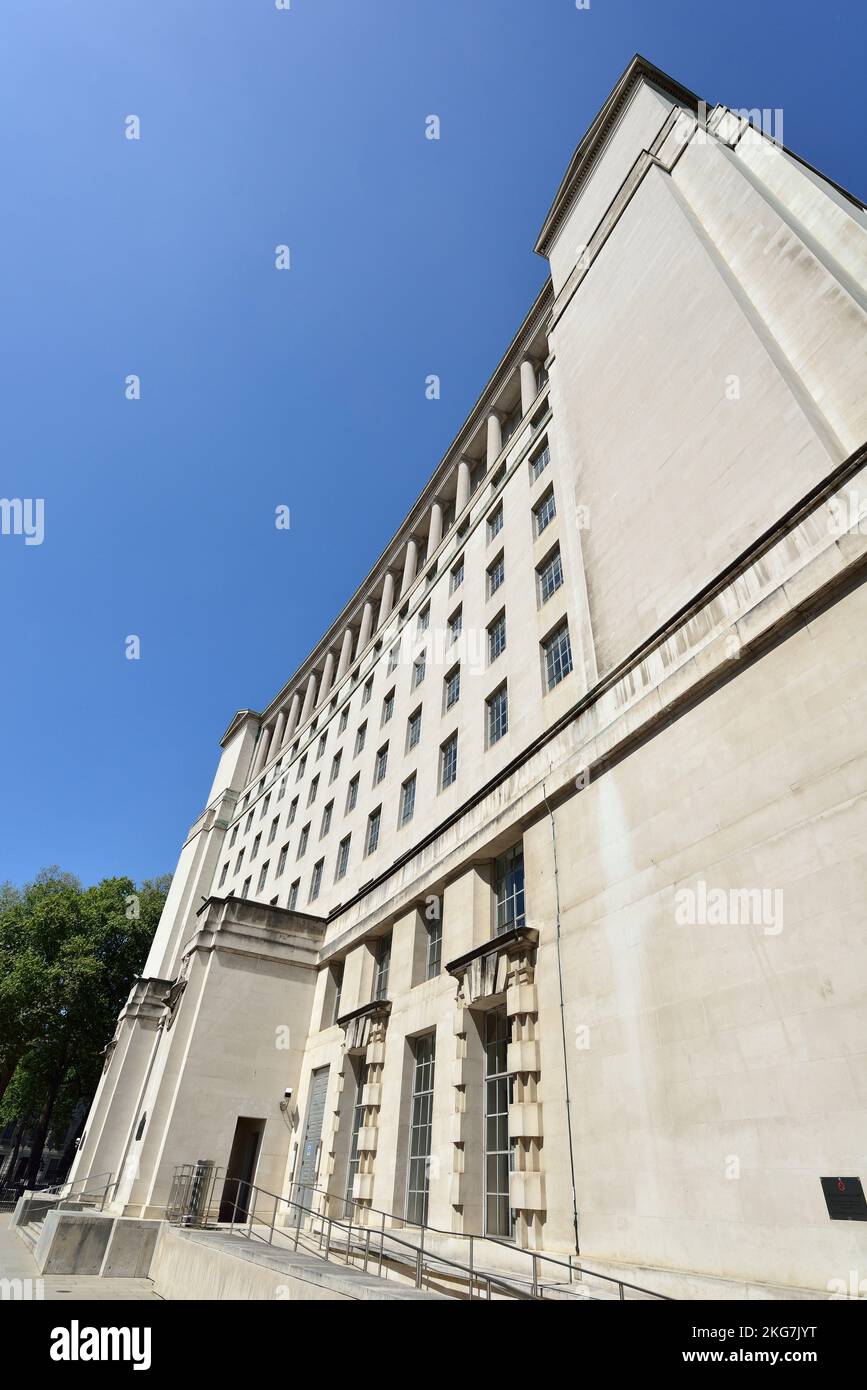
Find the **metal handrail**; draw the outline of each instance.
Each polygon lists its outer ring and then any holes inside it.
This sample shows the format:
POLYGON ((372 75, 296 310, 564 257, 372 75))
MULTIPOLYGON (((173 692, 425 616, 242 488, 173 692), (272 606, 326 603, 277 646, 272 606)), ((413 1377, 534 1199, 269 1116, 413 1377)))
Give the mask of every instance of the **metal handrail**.
POLYGON ((538 1262, 553 1264, 568 1271, 571 1285, 574 1271, 618 1285, 619 1299, 624 1300, 624 1288, 664 1301, 675 1301, 670 1296, 589 1268, 579 1257, 564 1260, 552 1255, 529 1250, 495 1236, 443 1230, 426 1222, 413 1222, 403 1216, 370 1206, 364 1206, 356 1199, 309 1184, 296 1183, 292 1186, 309 1190, 333 1200, 341 1201, 344 1205, 359 1206, 361 1210, 399 1221, 405 1226, 431 1232, 451 1238, 469 1240, 471 1252, 475 1243, 485 1241, 518 1255, 531 1258, 532 1264, 532 1283, 534 1288, 538 1286, 538 1262))
POLYGON ((100 1210, 103 1210, 110 1191, 117 1188, 120 1180, 112 1183, 113 1171, 106 1172, 76 1180, 70 1183, 64 1180, 55 1183, 32 1186, 26 1186, 21 1190, 48 1195, 57 1195, 63 1200, 72 1196, 75 1188, 82 1185, 83 1190, 75 1195, 79 1198, 90 1196, 100 1199, 100 1210), (95 1187, 92 1192, 88 1192, 88 1185, 96 1183, 103 1177, 107 1179, 104 1185, 95 1187))
MULTIPOLYGON (((309 1217, 319 1222, 319 1250, 325 1241, 325 1258, 332 1251, 334 1230, 345 1231, 347 1263, 352 1259, 353 1226, 357 1226, 359 1241, 364 1233, 364 1271, 371 1257, 371 1235, 378 1244, 379 1274, 386 1256, 386 1241, 398 1247, 406 1261, 408 1251, 414 1255, 416 1287, 421 1288, 427 1268, 429 1281, 434 1271, 457 1270, 468 1277, 471 1300, 478 1284, 484 1286, 490 1299, 492 1288, 514 1298, 515 1294, 533 1300, 545 1300, 542 1264, 553 1265, 568 1272, 568 1281, 556 1281, 557 1292, 573 1293, 575 1271, 617 1286, 619 1299, 624 1302, 626 1289, 660 1300, 671 1301, 670 1297, 611 1275, 602 1274, 577 1262, 526 1250, 498 1238, 443 1230, 425 1222, 415 1223, 405 1218, 311 1184, 294 1183, 292 1197, 276 1194, 246 1180, 225 1178, 225 1169, 214 1169, 207 1206, 209 1211, 218 1173, 223 1173, 225 1185, 220 1206, 231 1200, 232 1218, 228 1228, 249 1238, 260 1238, 253 1223, 268 1227, 267 1243, 274 1243, 274 1233, 285 1236, 287 1228, 277 1227, 277 1216, 282 1204, 290 1214, 289 1228, 295 1227, 294 1249, 298 1249, 302 1219, 309 1217), (531 1260, 527 1276, 509 1271, 480 1271, 476 1256, 480 1240, 531 1260), (468 1261, 464 1262, 435 1253, 425 1242, 426 1232, 469 1240, 468 1261), (297 1191, 342 1202, 349 1216, 337 1217, 294 1196, 297 1191), (403 1227, 420 1230, 419 1241, 402 1239, 386 1226, 386 1219, 400 1222, 403 1227), (274 1202, 269 1222, 256 1215, 260 1197, 274 1202), (378 1227, 361 1218, 354 1221, 352 1211, 356 1206, 365 1217, 373 1215, 381 1217, 378 1227), (243 1206, 245 1220, 237 1222, 239 1206, 243 1206), (233 1196, 226 1193, 229 1181, 235 1186, 233 1196), (240 1200, 245 1189, 248 1196, 245 1203, 240 1200)), ((592 1295, 582 1289, 579 1296, 594 1301, 592 1295)), ((178 1213, 178 1222, 184 1223, 183 1213, 178 1213)), ((181 1164, 176 1174, 189 1167, 181 1164)))

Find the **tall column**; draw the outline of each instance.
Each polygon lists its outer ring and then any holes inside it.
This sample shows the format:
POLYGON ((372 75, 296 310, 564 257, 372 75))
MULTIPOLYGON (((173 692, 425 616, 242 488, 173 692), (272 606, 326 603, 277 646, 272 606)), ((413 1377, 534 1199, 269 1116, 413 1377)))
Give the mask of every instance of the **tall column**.
POLYGON ((460 515, 469 501, 471 482, 471 465, 466 459, 461 459, 458 464, 457 477, 456 516, 460 515))
POLYGON ((333 650, 329 650, 326 656, 319 691, 319 700, 322 701, 327 697, 332 687, 336 658, 333 650))
POLYGON ((411 586, 415 579, 417 571, 418 545, 414 537, 409 539, 407 547, 400 593, 401 597, 411 586))
POLYGON ((272 730, 270 726, 266 727, 264 725, 261 729, 259 739, 257 745, 250 777, 255 777, 260 771, 266 759, 271 740, 272 730))
POLYGON ((493 409, 489 414, 487 420, 487 453, 486 460, 487 468, 490 468, 500 454, 502 447, 502 412, 493 409))
POLYGON ((288 742, 292 737, 298 724, 301 705, 301 699, 300 694, 297 690, 293 695, 288 716, 285 733, 285 741, 288 742))
POLYGON ((362 617, 356 649, 355 653, 356 657, 366 648, 372 634, 373 624, 373 603, 369 600, 365 602, 362 617))
POLYGON ((274 730, 269 751, 271 755, 276 755, 282 746, 287 718, 287 711, 284 706, 277 714, 274 725, 274 730))
POLYGON ((430 515, 430 524, 426 554, 426 561, 430 559, 440 545, 442 539, 443 519, 443 508, 440 500, 435 500, 432 505, 430 515))
POLYGON ((522 414, 526 416, 537 394, 537 376, 535 363, 528 357, 524 357, 520 364, 520 381, 522 414))
POLYGON ((394 598, 394 574, 389 570, 385 575, 383 590, 381 598, 377 623, 377 629, 386 621, 392 610, 394 598))
POLYGON ((353 632, 351 628, 347 627, 344 632, 342 642, 336 677, 337 682, 341 681, 345 674, 352 658, 353 644, 353 632))
POLYGON ((317 677, 315 672, 311 672, 305 692, 304 700, 300 720, 301 725, 305 722, 313 710, 315 700, 317 681, 317 677))

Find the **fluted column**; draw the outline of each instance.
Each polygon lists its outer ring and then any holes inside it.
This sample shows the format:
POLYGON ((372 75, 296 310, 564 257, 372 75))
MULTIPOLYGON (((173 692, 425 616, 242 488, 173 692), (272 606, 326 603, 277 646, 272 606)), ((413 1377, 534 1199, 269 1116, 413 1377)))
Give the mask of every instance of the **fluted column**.
POLYGON ((345 674, 352 659, 353 643, 353 633, 351 628, 347 627, 344 632, 337 670, 336 680, 339 682, 345 674))
POLYGON ((316 673, 312 672, 309 677, 305 693, 300 719, 302 725, 307 719, 312 711, 315 700, 317 681, 316 673))
POLYGON ((289 710, 285 733, 284 741, 288 742, 292 737, 298 724, 301 705, 301 699, 300 694, 297 690, 293 695, 289 710))
POLYGON ((377 628, 381 627, 389 616, 393 608, 395 583, 393 573, 389 570, 385 575, 377 622, 377 628))
POLYGON ((287 711, 285 707, 279 710, 274 723, 274 727, 269 751, 271 755, 275 755, 281 748, 283 741, 287 716, 287 711))
POLYGON ((407 546, 400 593, 402 597, 411 586, 415 579, 417 571, 418 545, 414 538, 409 539, 407 546))
POLYGON ((442 540, 443 518, 443 508, 440 501, 436 499, 431 506, 430 519, 430 524, 426 554, 426 560, 429 560, 438 548, 442 540))
POLYGON ((335 664, 336 659, 333 650, 329 650, 326 656, 319 691, 319 701, 325 700, 332 687, 335 664))
POLYGON ((537 376, 535 363, 528 357, 524 357, 520 364, 520 381, 522 414, 526 416, 537 394, 537 376))
POLYGON ((259 773, 266 759, 271 740, 272 728, 263 726, 260 731, 260 735, 256 748, 251 774, 254 778, 259 773))
POLYGON ((489 414, 487 420, 487 453, 486 457, 487 467, 490 468, 500 454, 502 447, 502 414, 497 410, 492 410, 489 414))
POLYGON ((460 515, 469 501, 471 484, 471 465, 466 459, 461 459, 458 464, 457 477, 456 516, 460 515))
POLYGON ((357 644, 355 654, 357 658, 366 647, 372 634, 374 613, 372 601, 368 600, 364 606, 357 644))

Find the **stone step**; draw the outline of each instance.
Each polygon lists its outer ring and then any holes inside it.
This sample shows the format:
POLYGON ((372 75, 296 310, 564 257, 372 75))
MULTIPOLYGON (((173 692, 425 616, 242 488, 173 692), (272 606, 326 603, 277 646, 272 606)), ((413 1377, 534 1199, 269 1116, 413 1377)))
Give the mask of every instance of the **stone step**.
POLYGON ((37 1243, 43 1227, 43 1220, 33 1221, 23 1226, 19 1226, 15 1228, 19 1236, 25 1244, 29 1247, 31 1251, 35 1251, 37 1243))

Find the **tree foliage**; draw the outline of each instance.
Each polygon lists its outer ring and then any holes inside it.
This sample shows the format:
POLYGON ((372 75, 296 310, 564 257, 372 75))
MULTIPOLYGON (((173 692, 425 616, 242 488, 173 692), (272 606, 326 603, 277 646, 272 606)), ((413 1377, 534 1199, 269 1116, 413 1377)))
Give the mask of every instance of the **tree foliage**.
POLYGON ((77 1103, 92 1096, 101 1073, 103 1051, 113 1034, 118 1013, 144 963, 169 888, 168 876, 144 883, 139 889, 129 878, 112 878, 85 889, 73 875, 54 867, 44 870, 21 890, 7 884, 0 886, 0 1124, 17 1121, 33 1127, 29 1181, 35 1181, 48 1132, 67 1125, 77 1103))

